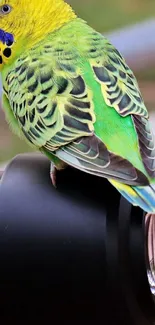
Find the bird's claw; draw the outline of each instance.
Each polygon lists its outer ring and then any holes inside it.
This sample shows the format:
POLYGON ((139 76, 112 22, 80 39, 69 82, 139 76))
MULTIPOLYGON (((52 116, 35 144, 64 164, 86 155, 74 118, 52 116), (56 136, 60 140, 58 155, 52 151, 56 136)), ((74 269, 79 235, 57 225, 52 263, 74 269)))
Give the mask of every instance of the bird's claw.
POLYGON ((53 165, 53 167, 50 173, 50 177, 53 185, 56 189, 57 186, 56 181, 56 177, 57 171, 55 167, 53 165))

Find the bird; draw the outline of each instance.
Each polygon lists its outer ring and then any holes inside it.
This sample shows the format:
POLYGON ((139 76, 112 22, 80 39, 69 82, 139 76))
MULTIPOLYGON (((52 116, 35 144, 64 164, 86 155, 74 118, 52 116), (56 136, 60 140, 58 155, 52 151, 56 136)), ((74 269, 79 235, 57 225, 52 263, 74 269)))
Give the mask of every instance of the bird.
POLYGON ((77 15, 70 5, 63 0, 10 0, 6 1, 0 0, 0 70, 2 78, 3 92, 3 107, 6 119, 12 131, 25 140, 36 150, 47 156, 50 161, 50 175, 53 185, 56 186, 56 171, 62 170, 69 166, 99 177, 105 177, 133 206, 138 206, 148 213, 155 213, 155 143, 149 120, 149 115, 141 94, 136 78, 121 54, 109 40, 77 15))

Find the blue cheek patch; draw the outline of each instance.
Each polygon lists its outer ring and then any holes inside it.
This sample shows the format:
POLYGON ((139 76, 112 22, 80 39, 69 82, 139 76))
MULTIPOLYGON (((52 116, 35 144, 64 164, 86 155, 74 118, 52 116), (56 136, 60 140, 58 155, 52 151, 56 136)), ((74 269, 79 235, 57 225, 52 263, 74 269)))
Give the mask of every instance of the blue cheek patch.
POLYGON ((8 45, 6 46, 11 46, 14 42, 14 36, 12 34, 5 32, 1 29, 0 30, 0 40, 2 43, 8 45))

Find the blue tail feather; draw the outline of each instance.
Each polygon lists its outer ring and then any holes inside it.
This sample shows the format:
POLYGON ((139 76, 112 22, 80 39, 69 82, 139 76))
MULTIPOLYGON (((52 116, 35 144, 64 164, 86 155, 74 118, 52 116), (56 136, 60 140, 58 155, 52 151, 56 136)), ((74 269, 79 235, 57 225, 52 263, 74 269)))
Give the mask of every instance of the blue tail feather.
POLYGON ((151 184, 147 186, 131 186, 123 184, 118 183, 120 182, 109 180, 117 189, 132 205, 139 206, 145 211, 149 213, 155 213, 155 184, 151 184))
POLYGON ((140 200, 141 202, 140 206, 147 212, 154 213, 155 213, 155 185, 153 184, 149 185, 151 186, 142 186, 132 187, 136 193, 138 197, 137 196, 137 201, 140 200))

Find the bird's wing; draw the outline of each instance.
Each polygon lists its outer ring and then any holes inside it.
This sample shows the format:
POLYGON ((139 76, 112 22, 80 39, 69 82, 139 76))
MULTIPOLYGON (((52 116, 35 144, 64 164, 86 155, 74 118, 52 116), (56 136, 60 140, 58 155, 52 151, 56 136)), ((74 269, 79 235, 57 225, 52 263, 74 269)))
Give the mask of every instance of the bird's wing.
MULTIPOLYGON (((93 31, 89 33, 89 37, 85 39, 85 45, 83 44, 85 51, 84 55, 87 59, 88 63, 85 72, 84 78, 87 85, 93 89, 94 94, 93 99, 96 118, 94 135, 100 138, 110 153, 110 165, 104 169, 103 173, 112 174, 112 168, 114 177, 118 176, 119 169, 123 170, 120 161, 116 157, 121 156, 124 160, 123 164, 124 170, 129 171, 130 177, 132 173, 131 169, 127 166, 129 163, 140 170, 151 178, 155 178, 155 142, 148 118, 148 113, 143 101, 136 79, 132 72, 119 52, 111 45, 109 41, 97 32, 93 31), (115 163, 113 166, 113 159, 115 157, 115 163)), ((58 153, 61 158, 64 156, 68 160, 66 153, 75 157, 79 156, 80 165, 82 170, 86 167, 90 171, 89 166, 85 162, 86 155, 84 149, 89 153, 89 141, 82 139, 80 143, 73 143, 64 148, 58 153), (63 149, 65 154, 61 153, 63 149)), ((98 147, 95 153, 99 155, 100 151, 98 147)), ((122 176, 126 184, 126 177, 122 175, 122 176)), ((135 185, 130 178, 130 184, 135 185)), ((93 170, 95 165, 92 158, 93 170)), ((96 148, 98 143, 96 139, 96 148)), ((97 173, 96 170, 91 173, 97 173)), ((139 178, 138 182, 142 184, 139 178)))
POLYGON ((38 148, 44 147, 50 151, 55 151, 60 147, 69 143, 82 136, 88 136, 93 134, 95 118, 95 114, 93 108, 93 103, 89 97, 88 90, 84 81, 79 72, 79 69, 73 64, 75 53, 65 54, 65 47, 62 53, 60 49, 55 49, 53 54, 53 46, 46 44, 46 46, 39 50, 33 51, 26 55, 19 58, 15 63, 14 67, 3 79, 3 89, 5 96, 8 100, 14 116, 17 120, 22 131, 27 139, 38 148), (62 59, 57 57, 62 54, 62 59))
MULTIPOLYGON (((71 50, 68 43, 60 41, 63 44, 57 43, 54 47, 49 43, 42 48, 22 57, 16 61, 15 67, 7 74, 4 83, 4 91, 9 100, 10 106, 26 138, 38 148, 42 147, 49 152, 53 152, 64 161, 75 167, 90 173, 104 177, 113 178, 128 184, 147 184, 148 181, 144 173, 140 171, 127 159, 116 153, 111 152, 104 141, 98 135, 95 130, 96 117, 93 86, 89 85, 86 79, 93 73, 93 81, 90 77, 90 81, 101 84, 102 95, 107 107, 111 106, 122 116, 135 113, 135 125, 139 138, 146 150, 150 153, 149 146, 151 134, 147 122, 147 113, 139 92, 137 84, 130 71, 128 76, 128 69, 118 52, 114 49, 116 54, 114 54, 111 48, 106 43, 104 44, 105 50, 94 58, 95 50, 97 46, 93 49, 88 47, 83 60, 78 52, 71 50), (130 85, 129 79, 134 80, 133 85, 130 85), (119 69, 123 72, 120 77, 119 69), (129 104, 128 96, 132 102, 129 104), (109 89, 113 91, 109 95, 109 89), (124 81, 123 91, 121 89, 124 81), (107 58, 111 64, 107 62, 107 58)), ((101 118, 101 129, 104 122, 101 118)), ((96 43, 95 35, 92 36, 96 43)), ((101 48, 101 40, 99 43, 101 48)), ((149 166, 149 162, 145 165, 149 166)))
MULTIPOLYGON (((148 118, 148 113, 142 98, 136 79, 133 73, 127 65, 124 59, 121 55, 110 43, 105 37, 102 41, 104 48, 103 55, 98 58, 90 58, 91 65, 96 80, 100 85, 104 100, 107 106, 114 108, 123 119, 125 128, 127 128, 127 123, 125 123, 125 116, 131 116, 133 124, 133 126, 137 133, 138 145, 141 156, 142 161, 146 170, 150 177, 155 177, 155 143, 153 134, 150 125, 148 118)), ((119 129, 118 132, 119 135, 119 129)))

